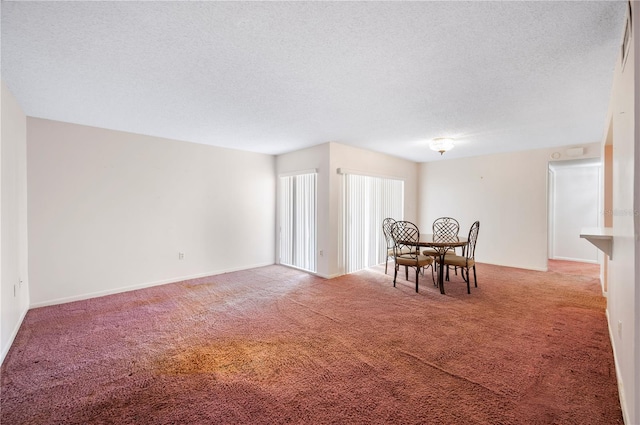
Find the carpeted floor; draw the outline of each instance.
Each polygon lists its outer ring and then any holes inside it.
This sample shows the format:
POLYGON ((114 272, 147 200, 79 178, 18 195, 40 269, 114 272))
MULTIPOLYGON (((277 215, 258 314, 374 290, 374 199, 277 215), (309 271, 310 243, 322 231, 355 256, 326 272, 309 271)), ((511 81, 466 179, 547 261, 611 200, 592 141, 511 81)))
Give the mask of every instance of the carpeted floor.
POLYGON ((468 296, 465 285, 457 275, 444 285, 448 293, 442 296, 427 277, 417 294, 413 283, 400 279, 396 288, 380 266, 328 281, 277 265, 210 277, 30 311, 1 369, 0 423, 5 424, 383 424, 622 424, 615 373, 605 314, 605 302, 596 277, 552 271, 547 273, 479 264, 478 269, 479 286, 468 296))
POLYGON ((573 261, 557 260, 550 260, 548 262, 548 271, 557 273, 577 275, 599 279, 600 273, 600 265, 591 263, 573 261))

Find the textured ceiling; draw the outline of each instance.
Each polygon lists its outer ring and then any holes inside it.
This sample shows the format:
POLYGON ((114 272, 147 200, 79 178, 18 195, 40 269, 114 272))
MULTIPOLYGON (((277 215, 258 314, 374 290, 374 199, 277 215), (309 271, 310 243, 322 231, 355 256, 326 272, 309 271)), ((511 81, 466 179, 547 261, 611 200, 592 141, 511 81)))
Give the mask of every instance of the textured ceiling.
POLYGON ((449 135, 457 139, 456 148, 443 156, 451 158, 517 150, 597 142, 601 141, 625 16, 626 1, 512 2, 2 2, 2 77, 28 116, 44 118, 264 153, 278 154, 330 141, 371 149, 420 162, 440 159, 439 154, 426 148, 430 139, 449 135))

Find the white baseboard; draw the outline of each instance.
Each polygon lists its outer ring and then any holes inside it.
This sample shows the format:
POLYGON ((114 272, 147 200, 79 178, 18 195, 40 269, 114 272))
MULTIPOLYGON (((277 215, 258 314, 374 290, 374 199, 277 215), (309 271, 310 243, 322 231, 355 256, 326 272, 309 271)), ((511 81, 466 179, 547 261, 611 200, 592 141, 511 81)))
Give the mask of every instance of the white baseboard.
POLYGON ((275 264, 279 265, 297 270, 316 276, 326 279, 331 279, 340 276, 344 275, 344 273, 324 274, 325 273, 315 272, 310 271, 294 266, 285 264, 277 263, 275 264))
POLYGON ((545 272, 549 271, 547 267, 538 267, 521 265, 494 263, 482 261, 476 261, 477 264, 482 264, 493 265, 503 267, 516 268, 526 270, 528 270, 545 272))
POLYGON ((336 273, 329 275, 317 273, 314 274, 316 275, 323 278, 328 279, 332 279, 343 275, 344 274, 338 273, 336 273))
POLYGON ((31 304, 29 308, 35 308, 61 304, 109 295, 140 289, 166 284, 204 277, 245 270, 272 265, 274 264, 272 263, 264 263, 241 267, 213 271, 191 275, 177 277, 155 281, 126 286, 118 288, 78 295, 76 296, 59 298, 31 304))
POLYGON ((0 355, 0 365, 2 364, 11 347, 28 311, 29 311, 29 308, 25 308, 21 314, 19 319, 15 326, 7 343, 5 347, 4 346, 0 355))
POLYGON ((577 258, 554 256, 554 257, 549 259, 556 260, 578 262, 592 264, 599 264, 599 260, 588 260, 577 258))
POLYGON ((618 355, 617 357, 616 347, 613 335, 614 335, 612 327, 608 308, 605 311, 608 326, 609 334, 613 352, 615 369, 619 395, 621 409, 623 417, 623 421, 626 425, 631 423, 629 418, 628 409, 625 397, 624 384, 621 379, 621 371, 619 370, 618 355))
POLYGON ((316 276, 321 277, 325 279, 331 279, 343 275, 339 273, 329 275, 322 273, 316 272, 312 272, 301 268, 285 264, 282 264, 278 263, 278 265, 280 265, 284 267, 292 268, 292 269, 296 270, 316 276))

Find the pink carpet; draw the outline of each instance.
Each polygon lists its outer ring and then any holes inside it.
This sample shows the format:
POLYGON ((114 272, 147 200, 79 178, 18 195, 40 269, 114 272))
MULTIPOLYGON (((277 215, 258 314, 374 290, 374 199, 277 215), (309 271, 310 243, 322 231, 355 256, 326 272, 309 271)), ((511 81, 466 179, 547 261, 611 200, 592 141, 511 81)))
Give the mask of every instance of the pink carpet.
POLYGON ((397 288, 392 288, 392 277, 378 267, 329 281, 275 265, 29 311, 1 370, 0 424, 329 424, 622 424, 615 373, 599 281, 593 277, 555 272, 537 272, 479 264, 478 285, 469 296, 459 276, 452 275, 444 296, 425 277, 417 294, 412 283, 399 278, 397 288))

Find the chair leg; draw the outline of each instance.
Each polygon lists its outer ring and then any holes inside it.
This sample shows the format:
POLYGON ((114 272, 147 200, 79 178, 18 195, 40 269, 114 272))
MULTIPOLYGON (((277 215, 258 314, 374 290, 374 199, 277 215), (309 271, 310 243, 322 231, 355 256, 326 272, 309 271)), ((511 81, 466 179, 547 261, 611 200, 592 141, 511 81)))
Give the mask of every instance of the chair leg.
POLYGON ((474 286, 477 287, 476 269, 475 265, 474 264, 473 268, 474 276, 474 286))
POLYGON ((396 264, 394 264, 394 274, 393 285, 395 288, 396 284, 396 280, 399 266, 396 264))
POLYGON ((417 293, 418 291, 418 285, 419 273, 419 269, 421 268, 417 267, 416 268, 416 287, 415 289, 417 293))
POLYGON ((470 293, 470 281, 471 280, 467 279, 467 291, 469 295, 470 293))
POLYGON ((408 280, 408 266, 405 266, 405 280, 408 280))

